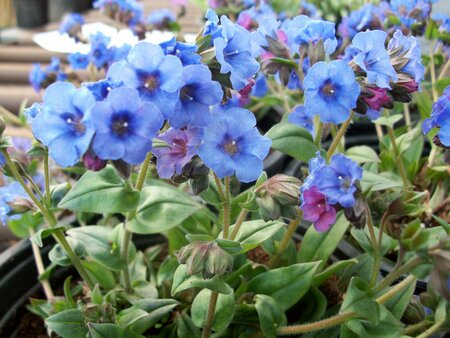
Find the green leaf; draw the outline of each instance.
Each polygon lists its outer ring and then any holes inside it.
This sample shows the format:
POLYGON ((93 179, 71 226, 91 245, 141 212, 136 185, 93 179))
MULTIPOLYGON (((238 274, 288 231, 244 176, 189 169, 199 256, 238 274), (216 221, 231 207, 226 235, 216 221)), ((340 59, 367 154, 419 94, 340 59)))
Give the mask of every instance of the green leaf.
POLYGON ((435 21, 433 20, 429 20, 426 26, 425 34, 424 34, 427 39, 430 40, 434 40, 438 38, 439 36, 439 29, 435 21))
POLYGON ((22 238, 26 238, 30 236, 29 229, 35 229, 39 227, 39 226, 43 224, 43 217, 41 213, 34 213, 28 212, 21 215, 20 219, 14 220, 8 220, 8 226, 13 233, 15 235, 22 238))
POLYGON ((339 313, 357 312, 358 316, 370 321, 377 326, 380 316, 379 304, 374 301, 370 296, 371 290, 368 283, 364 280, 358 277, 353 277, 351 280, 346 292, 344 300, 340 308, 339 313))
POLYGON ((111 165, 107 165, 103 170, 97 172, 87 171, 61 201, 58 207, 77 211, 99 213, 114 213, 125 212, 135 210, 140 200, 140 192, 131 189, 129 185, 118 173, 111 165))
POLYGON ((57 226, 59 227, 51 228, 41 229, 30 237, 30 240, 41 248, 43 245, 42 239, 44 239, 50 236, 55 233, 60 232, 65 230, 65 228, 61 226, 57 226))
POLYGON ((403 331, 404 325, 387 310, 383 305, 379 305, 379 321, 376 323, 370 322, 363 320, 356 319, 346 322, 345 326, 360 337, 379 338, 397 338, 401 336, 401 332, 403 331))
POLYGON ((326 232, 317 232, 312 225, 307 231, 302 241, 298 254, 298 261, 301 262, 322 261, 323 266, 328 260, 328 259, 334 251, 346 232, 349 224, 342 212, 341 214, 337 216, 337 222, 326 232))
POLYGON ((199 210, 202 206, 196 202, 188 195, 182 191, 167 184, 154 184, 143 188, 141 201, 139 204, 135 218, 127 224, 127 228, 134 233, 146 234, 159 233, 166 231, 178 225, 199 210))
MULTIPOLYGON (((266 222, 262 220, 254 220, 252 221, 243 222, 236 235, 234 241, 239 242, 243 250, 238 253, 244 253, 256 247, 279 231, 286 224, 279 221, 272 221, 266 222)), ((235 225, 231 225, 229 230, 232 234, 235 225)), ((219 233, 219 238, 222 238, 223 232, 219 233)))
POLYGON ((319 265, 319 262, 314 262, 310 263, 294 264, 293 265, 268 271, 260 274, 248 282, 248 291, 258 294, 262 294, 270 296, 276 300, 281 309, 286 310, 298 302, 311 286, 314 275, 319 265))
POLYGON ((70 309, 55 314, 47 318, 45 321, 49 329, 55 332, 63 338, 79 338, 84 337, 88 334, 88 330, 85 324, 85 321, 83 316, 81 310, 75 309, 70 309))
POLYGON ((93 338, 145 338, 141 335, 126 328, 123 328, 116 324, 106 323, 88 323, 89 331, 93 338))
POLYGON ((345 153, 346 155, 347 156, 358 163, 362 163, 373 162, 377 163, 381 162, 376 152, 371 148, 367 146, 357 146, 349 148, 345 153))
POLYGON ((386 116, 382 116, 372 122, 374 123, 385 126, 393 128, 395 123, 396 123, 401 120, 403 116, 401 114, 397 114, 397 115, 386 116))
POLYGON ((402 185, 400 181, 393 181, 392 179, 385 177, 380 174, 378 174, 365 170, 364 169, 363 176, 361 181, 361 185, 363 192, 364 192, 370 189, 372 191, 377 191, 401 187, 402 185))
POLYGON ((12 148, 13 146, 11 137, 7 136, 3 136, 5 137, 0 138, 0 150, 5 149, 12 148))
MULTIPOLYGON (((218 296, 214 314, 214 318, 212 324, 212 330, 219 332, 225 330, 228 326, 233 318, 235 311, 235 300, 233 290, 228 294, 219 294, 218 296)), ((197 327, 202 328, 204 327, 212 291, 204 288, 195 298, 192 304, 191 311, 192 320, 197 327)))
POLYGON ((106 290, 110 290, 114 288, 116 284, 114 273, 110 270, 102 265, 94 261, 83 261, 81 262, 83 266, 87 271, 92 279, 93 279, 94 283, 98 283, 102 288, 106 290))
POLYGON ((414 293, 416 285, 416 281, 410 283, 405 287, 397 292, 393 297, 383 304, 392 314, 396 318, 399 320, 401 319, 414 293))
POLYGON ((272 148, 277 150, 294 158, 305 162, 314 157, 316 152, 320 149, 314 144, 311 134, 305 129, 293 124, 287 123, 279 123, 272 127, 266 134, 266 136, 272 139, 272 148))
POLYGON ((210 279, 203 279, 200 275, 196 275, 190 276, 187 272, 187 268, 185 264, 181 264, 176 270, 174 275, 171 294, 173 296, 179 292, 187 289, 194 288, 205 288, 225 294, 229 294, 232 290, 224 281, 217 276, 210 279))
POLYGON ((122 326, 128 328, 133 331, 141 334, 145 332, 170 313, 179 303, 173 299, 146 299, 136 303, 130 308, 121 311, 118 317, 118 323, 122 326))
POLYGON ((261 329, 266 337, 271 338, 276 337, 276 332, 279 327, 287 324, 287 319, 285 315, 283 310, 279 307, 277 303, 272 297, 265 295, 255 295, 254 299, 255 303, 255 307, 258 314, 260 323, 261 329))
MULTIPOLYGON (((375 252, 373 245, 370 239, 370 235, 369 231, 367 227, 363 228, 365 229, 361 229, 353 228, 351 229, 351 233, 353 237, 358 243, 364 251, 373 255, 375 252)), ((394 239, 387 234, 384 234, 382 239, 381 248, 381 254, 384 255, 389 251, 394 249, 398 245, 398 241, 394 239)), ((379 230, 378 228, 374 227, 374 231, 376 238, 378 238, 379 230)))
POLYGON ((87 254, 93 259, 102 265, 110 269, 118 271, 123 269, 125 265, 120 256, 120 251, 118 248, 114 248, 112 241, 112 229, 102 226, 87 226, 85 227, 75 228, 67 231, 67 233, 70 237, 78 242, 84 249, 87 254))
POLYGON ((313 280, 313 285, 318 287, 330 277, 340 270, 356 264, 358 263, 358 259, 352 258, 354 259, 342 260, 344 261, 339 261, 329 266, 323 271, 315 276, 313 280))
POLYGON ((200 338, 201 337, 201 333, 200 329, 196 326, 195 325, 191 318, 185 312, 179 313, 176 318, 177 328, 177 336, 180 337, 200 338))

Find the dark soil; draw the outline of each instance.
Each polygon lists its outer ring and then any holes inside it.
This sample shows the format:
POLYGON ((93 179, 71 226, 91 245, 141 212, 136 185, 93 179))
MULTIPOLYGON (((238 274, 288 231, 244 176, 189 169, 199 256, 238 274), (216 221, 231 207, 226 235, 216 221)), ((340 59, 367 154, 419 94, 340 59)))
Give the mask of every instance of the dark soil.
POLYGON ((254 262, 257 263, 265 265, 268 265, 270 257, 269 256, 261 247, 258 247, 254 249, 249 251, 247 254, 248 259, 249 259, 254 262))
MULTIPOLYGON (((15 338, 48 338, 46 329, 42 318, 32 313, 28 313, 23 316, 20 324, 18 333, 15 338)), ((57 336, 52 335, 53 338, 57 336)))

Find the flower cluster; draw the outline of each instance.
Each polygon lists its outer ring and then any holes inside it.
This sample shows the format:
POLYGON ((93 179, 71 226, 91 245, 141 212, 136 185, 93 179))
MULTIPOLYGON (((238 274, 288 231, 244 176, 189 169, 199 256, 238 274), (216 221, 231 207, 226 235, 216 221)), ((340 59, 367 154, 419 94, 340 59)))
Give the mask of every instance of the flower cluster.
POLYGON ((75 38, 76 41, 80 40, 81 34, 81 30, 82 26, 85 22, 84 18, 81 14, 75 13, 69 13, 64 16, 60 23, 59 32, 62 34, 66 33, 67 34, 71 37, 75 38))
POLYGON ((432 108, 431 117, 427 119, 423 122, 422 128, 424 133, 427 134, 434 128, 438 128, 436 143, 441 146, 450 147, 450 86, 447 86, 442 96, 434 103, 432 108))
POLYGON ((362 177, 362 169, 353 161, 347 157, 341 154, 337 154, 332 157, 328 165, 319 153, 317 153, 317 156, 309 161, 309 175, 301 187, 301 199, 302 201, 301 208, 304 214, 304 219, 312 222, 318 231, 327 231, 335 221, 336 210, 341 207, 346 208, 352 208, 355 204, 355 193, 357 190, 356 184, 362 177))
POLYGON ((142 4, 134 0, 96 0, 93 5, 94 8, 99 8, 104 14, 113 19, 130 26, 136 25, 142 18, 144 13, 143 12, 142 4))
POLYGON ((52 83, 56 81, 64 81, 68 78, 68 74, 62 68, 60 59, 57 57, 52 57, 51 62, 48 66, 43 69, 41 64, 35 63, 29 74, 29 82, 32 86, 36 92, 40 92, 41 89, 45 89, 52 83))

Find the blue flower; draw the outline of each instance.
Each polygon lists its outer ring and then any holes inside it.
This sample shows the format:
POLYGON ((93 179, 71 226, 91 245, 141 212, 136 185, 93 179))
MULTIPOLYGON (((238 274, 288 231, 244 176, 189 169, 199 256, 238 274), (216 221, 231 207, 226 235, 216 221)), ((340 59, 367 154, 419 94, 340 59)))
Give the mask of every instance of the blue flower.
POLYGON ((27 198, 28 196, 22 186, 17 182, 13 182, 5 186, 0 187, 0 222, 4 225, 6 225, 7 221, 11 219, 20 219, 22 215, 9 215, 12 210, 8 203, 14 202, 17 198, 27 198))
POLYGON ((178 57, 184 66, 195 64, 200 64, 201 58, 197 53, 197 47, 195 44, 191 44, 187 43, 177 42, 176 37, 160 44, 161 47, 166 55, 173 55, 178 57))
POLYGON ((93 140, 93 149, 95 153, 100 159, 107 160, 122 160, 131 164, 138 164, 144 161, 146 155, 152 148, 152 140, 158 131, 162 126, 164 121, 160 110, 153 104, 149 102, 144 102, 140 99, 138 91, 134 89, 125 87, 120 87, 111 90, 105 101, 98 102, 93 109, 96 117, 93 122, 96 134, 93 140))
POLYGON ((306 190, 310 189, 314 184, 317 174, 317 173, 326 163, 325 159, 321 156, 320 151, 316 151, 316 157, 312 158, 308 161, 309 173, 308 177, 306 179, 303 183, 300 189, 302 194, 305 190, 306 190))
POLYGON ((62 34, 67 33, 69 36, 74 37, 78 34, 77 33, 81 32, 81 27, 85 22, 85 21, 82 15, 77 13, 69 13, 64 16, 60 24, 59 28, 59 32, 62 34))
POLYGON ((88 148, 94 133, 91 121, 91 108, 95 105, 95 100, 93 96, 87 88, 83 88, 77 89, 73 84, 66 82, 58 82, 49 86, 45 92, 43 100, 43 108, 41 112, 37 114, 32 122, 32 129, 35 137, 49 148, 49 155, 60 165, 65 167, 75 165, 88 148))
POLYGON ((35 102, 29 107, 24 110, 24 115, 26 119, 28 124, 32 124, 32 123, 37 115, 41 112, 43 108, 43 104, 39 102, 35 102))
POLYGON ((335 36, 335 24, 331 22, 322 20, 314 20, 306 16, 302 15, 294 18, 291 22, 289 28, 286 33, 287 33, 289 43, 293 51, 297 51, 299 45, 312 43, 314 45, 320 40, 322 40, 326 54, 330 54, 335 51, 337 44, 337 40, 335 36))
POLYGON ((172 23, 176 21, 176 16, 170 9, 166 8, 165 8, 154 10, 148 15, 147 22, 156 27, 159 29, 166 28, 169 23, 172 23))
POLYGON ((122 46, 118 47, 113 47, 111 48, 112 56, 112 60, 109 62, 111 63, 121 61, 126 59, 132 47, 128 44, 123 44, 122 46))
POLYGON ((204 129, 203 142, 199 149, 199 156, 207 166, 211 168, 220 178, 233 175, 235 172, 238 179, 242 182, 250 182, 256 180, 263 170, 263 160, 268 154, 271 145, 271 141, 268 137, 261 136, 255 126, 257 121, 252 113, 246 109, 238 108, 231 108, 225 114, 215 116, 210 125, 204 129))
POLYGON ((119 18, 120 21, 128 25, 133 25, 139 22, 143 15, 143 11, 142 4, 137 2, 134 0, 97 0, 93 3, 93 7, 101 9, 104 13, 112 18, 119 18))
POLYGON ((4 156, 2 156, 4 155, 0 153, 0 168, 1 168, 6 164, 6 160, 4 156))
POLYGON ((310 163, 310 174, 302 186, 302 192, 313 187, 317 187, 318 191, 324 195, 325 195, 327 203, 331 205, 339 204, 343 207, 353 207, 355 203, 354 193, 355 193, 357 189, 355 183, 360 180, 361 180, 363 171, 358 165, 358 164, 345 156, 341 154, 337 154, 332 157, 329 164, 325 164, 319 153, 318 156, 315 160, 315 162, 310 163), (313 171, 311 174, 311 166, 313 166, 313 171))
POLYGON ((375 22, 383 22, 385 18, 382 10, 376 6, 372 4, 366 4, 360 8, 356 10, 351 12, 349 16, 343 18, 341 22, 338 27, 338 32, 342 38, 352 38, 359 32, 372 28, 372 24, 375 22))
POLYGON ((36 92, 39 92, 42 87, 42 85, 47 76, 40 64, 36 63, 35 64, 34 63, 31 71, 30 71, 28 79, 33 88, 36 92))
POLYGON ((212 39, 219 38, 217 37, 222 37, 222 27, 218 25, 219 23, 219 19, 217 15, 213 10, 209 9, 208 9, 205 15, 205 17, 207 20, 204 27, 203 31, 203 35, 211 35, 212 39))
POLYGON ((296 106, 295 106, 292 113, 288 115, 288 122, 295 124, 301 127, 307 129, 312 135, 314 131, 314 121, 313 116, 310 115, 306 113, 306 111, 302 105, 298 105, 296 106))
POLYGON ((333 123, 337 124, 345 121, 350 116, 350 110, 356 107, 356 102, 361 90, 359 85, 355 79, 355 74, 348 64, 342 61, 333 61, 329 63, 318 62, 310 68, 304 80, 305 109, 307 114, 312 115, 319 115, 322 122, 333 123))
POLYGON ((268 90, 268 86, 267 84, 266 77, 263 75, 265 74, 261 74, 257 76, 254 87, 252 89, 252 95, 256 97, 263 97, 267 94, 268 90))
POLYGON ((83 54, 78 52, 67 55, 67 59, 72 69, 77 70, 85 69, 88 67, 89 63, 89 59, 87 54, 83 54))
POLYGON ((404 66, 400 67, 397 71, 411 75, 416 83, 419 84, 423 80, 425 69, 421 61, 421 49, 417 39, 413 36, 405 37, 401 31, 402 30, 397 30, 394 34, 388 45, 388 49, 394 68, 399 64, 404 66), (406 64, 403 63, 407 60, 406 64))
POLYGON ((91 48, 89 54, 89 58, 90 62, 94 64, 97 68, 101 68, 106 67, 113 57, 113 53, 111 51, 108 47, 110 42, 110 38, 100 32, 90 36, 91 48))
POLYGON ((264 47, 269 47, 269 42, 267 41, 267 37, 270 37, 275 40, 279 40, 278 32, 280 28, 281 23, 274 18, 270 17, 266 17, 261 21, 257 30, 251 33, 251 37, 252 53, 253 56, 258 56, 264 52, 264 47))
POLYGON ((199 135, 199 130, 195 128, 189 128, 185 130, 179 130, 171 128, 157 137, 159 139, 167 143, 169 147, 163 147, 154 149, 153 152, 157 160, 157 169, 158 175, 162 178, 170 179, 175 174, 181 174, 184 166, 190 162, 193 157, 197 154, 201 139, 199 135))
POLYGON ((115 82, 108 80, 102 80, 95 82, 83 83, 83 87, 84 86, 89 89, 94 96, 97 101, 102 101, 106 98, 110 91, 114 88, 120 87, 122 84, 122 82, 115 82))
POLYGON ((201 65, 191 65, 183 68, 183 75, 179 98, 172 115, 169 120, 171 126, 178 129, 185 126, 202 127, 206 126, 211 120, 210 106, 220 103, 223 96, 223 92, 219 83, 211 80, 211 73, 207 66, 201 65))
POLYGON ((106 77, 114 82, 123 82, 126 86, 137 89, 142 99, 154 103, 161 111, 165 119, 169 118, 173 113, 176 104, 178 99, 178 93, 181 83, 183 71, 181 61, 176 57, 172 55, 165 55, 160 46, 142 42, 134 46, 127 57, 127 61, 123 61, 113 64, 109 69, 106 77))
POLYGON ((227 17, 223 16, 221 18, 221 23, 223 28, 222 37, 215 38, 213 42, 216 50, 216 57, 221 66, 220 73, 225 74, 230 73, 230 78, 233 89, 240 90, 246 86, 249 79, 253 77, 259 69, 259 63, 253 58, 251 53, 250 34, 249 32, 240 26, 232 23, 227 17))
POLYGON ((450 86, 447 86, 442 96, 433 104, 432 108, 431 117, 425 120, 424 121, 422 127, 424 133, 428 134, 432 128, 439 128, 437 135, 444 146, 450 147, 450 86))
POLYGON ((396 83, 397 79, 397 75, 392 65, 388 54, 385 48, 385 43, 387 35, 386 33, 380 30, 361 32, 355 35, 352 41, 354 47, 358 48, 359 52, 354 58, 354 62, 367 74, 367 79, 368 83, 373 83, 382 88, 391 88, 389 84, 391 80, 396 83))

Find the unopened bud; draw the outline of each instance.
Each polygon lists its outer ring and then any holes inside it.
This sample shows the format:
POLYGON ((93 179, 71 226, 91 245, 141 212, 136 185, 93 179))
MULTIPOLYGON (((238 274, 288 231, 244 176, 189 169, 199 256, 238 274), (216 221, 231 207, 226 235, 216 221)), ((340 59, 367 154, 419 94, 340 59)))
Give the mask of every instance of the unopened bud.
POLYGON ((199 241, 190 244, 182 248, 177 254, 178 261, 182 264, 186 264, 188 273, 190 275, 202 274, 204 278, 210 278, 217 275, 220 276, 231 270, 233 262, 232 258, 229 254, 219 247, 217 243, 213 242, 203 242, 199 241))
POLYGON ((182 183, 190 179, 198 179, 203 178, 209 174, 209 170, 204 163, 198 156, 194 156, 182 169, 181 175, 176 174, 170 179, 176 183, 182 183))
POLYGON ((83 162, 86 168, 93 171, 98 171, 102 169, 106 166, 107 162, 107 161, 101 159, 90 151, 89 151, 84 155, 83 160, 83 162))
POLYGON ((280 174, 272 177, 263 183, 256 191, 256 201, 260 209, 261 214, 264 220, 271 220, 279 218, 282 213, 282 210, 289 210, 283 207, 297 207, 300 203, 300 196, 299 198, 301 181, 294 177, 280 174))
POLYGON ((8 213, 11 215, 16 214, 20 214, 25 213, 29 211, 33 211, 36 210, 36 209, 33 203, 29 199, 22 197, 17 197, 12 201, 7 203, 10 208, 13 209, 8 213))
POLYGON ((413 296, 413 297, 410 302, 407 306, 404 313, 401 321, 407 324, 410 325, 418 323, 424 319, 425 315, 424 307, 420 302, 418 296, 413 296))
POLYGON ((435 292, 429 291, 425 291, 427 292, 424 292, 419 295, 420 303, 425 307, 429 309, 435 309, 438 305, 439 301, 439 297, 435 292))
POLYGON ((356 199, 355 204, 353 207, 344 209, 344 213, 346 218, 352 225, 358 229, 363 229, 366 223, 366 212, 365 203, 366 203, 359 195, 356 199))

